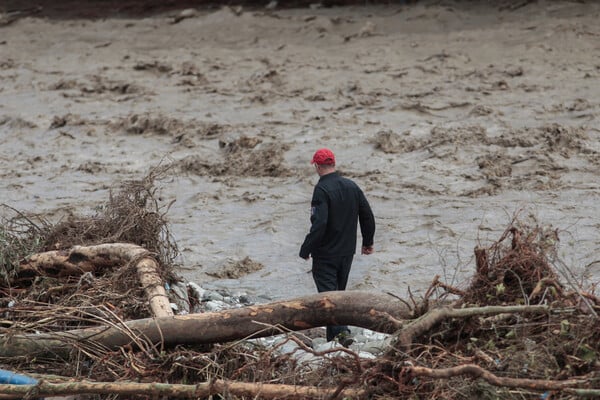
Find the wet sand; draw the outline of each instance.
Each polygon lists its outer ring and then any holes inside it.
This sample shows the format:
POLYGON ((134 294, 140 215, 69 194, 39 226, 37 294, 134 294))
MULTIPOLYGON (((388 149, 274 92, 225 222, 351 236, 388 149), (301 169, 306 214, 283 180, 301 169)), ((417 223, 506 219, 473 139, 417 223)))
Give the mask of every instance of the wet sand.
POLYGON ((409 288, 418 295, 438 273, 448 283, 463 285, 473 273, 473 248, 497 240, 515 215, 559 229, 559 257, 586 285, 600 280, 598 263, 600 199, 598 174, 600 145, 600 4, 592 2, 541 1, 514 7, 515 3, 427 2, 346 7, 174 9, 137 17, 92 8, 78 12, 21 9, 15 1, 0 16, 0 203, 57 219, 69 212, 92 213, 118 182, 144 177, 153 166, 173 163, 173 177, 160 182, 161 200, 166 205, 175 200, 167 215, 181 252, 182 276, 201 284, 280 299, 314 293, 309 264, 298 257, 298 249, 309 227, 309 202, 317 178, 309 162, 315 149, 326 146, 336 151, 339 170, 362 186, 374 209, 378 226, 374 256, 356 256, 348 288, 389 291, 404 296, 409 288), (245 259, 261 265, 236 278, 216 277, 225 267, 245 259))

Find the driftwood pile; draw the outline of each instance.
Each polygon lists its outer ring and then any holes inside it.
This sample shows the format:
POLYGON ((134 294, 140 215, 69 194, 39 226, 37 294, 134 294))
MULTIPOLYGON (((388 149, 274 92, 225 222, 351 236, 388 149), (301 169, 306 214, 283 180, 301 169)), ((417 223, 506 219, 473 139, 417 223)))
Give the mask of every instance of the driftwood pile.
POLYGON ((594 287, 564 286, 555 268, 556 231, 519 225, 515 220, 496 244, 476 249, 476 272, 467 288, 454 287, 435 278, 423 299, 402 298, 389 294, 354 291, 327 293, 213 313, 173 316, 163 284, 177 281, 174 262, 177 247, 171 242, 163 212, 154 198, 154 173, 143 181, 127 183, 93 218, 72 217, 54 226, 8 208, 14 215, 4 221, 0 238, 1 284, 0 367, 38 377, 38 385, 0 385, 0 394, 10 398, 74 394, 92 398, 206 398, 217 395, 224 398, 332 398, 537 398, 541 395, 554 398, 600 396, 600 300, 593 294, 594 287), (365 360, 349 349, 339 348, 320 353, 308 346, 311 328, 337 323, 358 326, 393 335, 388 347, 377 359, 365 360), (308 368, 294 357, 245 339, 284 334, 301 349, 322 357, 322 364, 308 368))

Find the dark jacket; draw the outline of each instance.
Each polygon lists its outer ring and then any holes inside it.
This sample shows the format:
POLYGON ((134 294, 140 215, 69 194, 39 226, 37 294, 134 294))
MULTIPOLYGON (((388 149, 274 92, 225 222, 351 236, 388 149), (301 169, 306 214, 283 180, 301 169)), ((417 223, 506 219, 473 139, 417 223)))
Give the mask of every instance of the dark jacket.
POLYGON ((351 255, 355 253, 357 241, 357 224, 360 220, 360 226, 363 246, 372 246, 375 232, 375 220, 369 204, 361 189, 352 180, 341 177, 338 173, 334 172, 321 177, 314 189, 311 205, 311 228, 305 239, 300 251, 300 257, 307 258, 310 254, 314 258, 326 258, 351 255))

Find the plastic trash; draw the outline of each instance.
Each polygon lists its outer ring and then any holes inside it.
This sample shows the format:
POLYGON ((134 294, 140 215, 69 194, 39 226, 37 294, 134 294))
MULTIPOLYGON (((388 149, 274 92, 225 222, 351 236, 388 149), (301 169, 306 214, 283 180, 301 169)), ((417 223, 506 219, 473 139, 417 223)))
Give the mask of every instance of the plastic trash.
POLYGON ((37 380, 28 376, 15 373, 11 371, 0 369, 0 384, 9 384, 24 385, 37 384, 38 382, 37 380))

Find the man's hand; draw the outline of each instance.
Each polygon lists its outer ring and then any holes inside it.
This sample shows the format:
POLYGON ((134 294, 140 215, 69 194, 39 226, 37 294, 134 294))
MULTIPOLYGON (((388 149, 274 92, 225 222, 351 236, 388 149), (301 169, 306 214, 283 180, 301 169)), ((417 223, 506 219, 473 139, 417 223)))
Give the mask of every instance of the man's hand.
POLYGON ((362 246, 361 254, 365 255, 369 255, 373 253, 374 251, 374 250, 373 246, 362 246))

